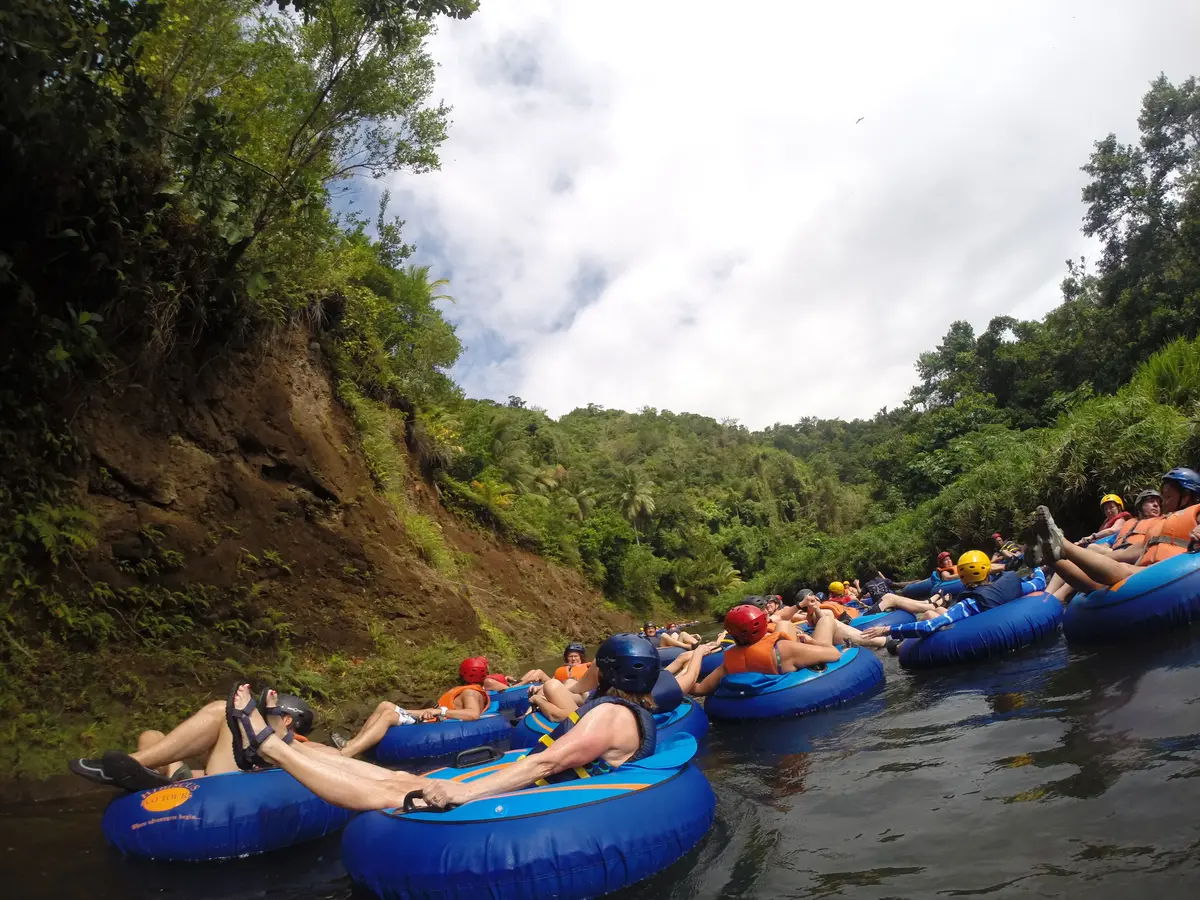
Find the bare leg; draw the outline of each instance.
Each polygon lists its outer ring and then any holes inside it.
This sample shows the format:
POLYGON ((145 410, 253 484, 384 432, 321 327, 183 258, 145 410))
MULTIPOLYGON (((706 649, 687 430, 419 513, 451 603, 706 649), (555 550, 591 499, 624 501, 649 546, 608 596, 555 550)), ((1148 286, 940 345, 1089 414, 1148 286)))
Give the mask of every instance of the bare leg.
MULTIPOLYGON (((324 800, 344 808, 366 811, 400 806, 408 792, 421 789, 428 780, 402 772, 389 772, 386 781, 362 775, 360 771, 329 765, 325 756, 297 751, 273 735, 264 742, 259 751, 260 755, 282 768, 324 800)), ((235 699, 235 705, 243 709, 250 698, 249 686, 243 686, 235 699)), ((252 727, 257 731, 265 727, 265 722, 256 710, 250 714, 252 727)), ((239 735, 237 739, 245 741, 244 735, 239 735)))
MULTIPOLYGON (((138 752, 144 751, 163 740, 165 736, 161 731, 149 730, 140 734, 138 740, 138 752)), ((175 769, 179 768, 180 762, 174 762, 167 765, 157 767, 153 770, 159 773, 158 774, 169 777, 175 769)))
POLYGON ((789 621, 783 621, 776 623, 776 633, 785 634, 793 640, 796 640, 798 636, 796 627, 794 623, 789 621))
POLYGON ((1055 564, 1054 571, 1079 590, 1093 590, 1100 585, 1112 585, 1140 571, 1139 567, 1117 558, 1126 551, 1117 551, 1107 557, 1065 542, 1062 546, 1062 559, 1055 564), (1071 577, 1080 573, 1092 587, 1083 586, 1071 577), (1075 566, 1068 566, 1063 563, 1071 563, 1075 566))
POLYGON ((1072 587, 1064 582, 1056 591, 1050 592, 1065 605, 1070 601, 1077 591, 1072 587))
POLYGON ((866 638, 859 629, 837 621, 835 632, 837 640, 856 646, 865 647, 873 649, 883 649, 886 645, 887 639, 883 637, 873 638, 866 638))
POLYGON ((925 601, 911 599, 889 592, 879 603, 880 610, 884 612, 897 609, 916 615, 934 609, 936 604, 925 601))
POLYGON ((676 647, 684 649, 690 649, 688 644, 674 636, 669 634, 664 634, 660 636, 660 647, 676 647))
POLYGON ((534 705, 537 710, 555 722, 562 722, 584 702, 584 696, 570 690, 568 686, 553 679, 542 686, 541 700, 534 705))
MULTIPOLYGON (((190 757, 208 757, 221 741, 223 731, 227 743, 230 739, 229 732, 225 724, 224 702, 213 700, 166 735, 155 741, 147 741, 145 747, 140 739, 138 751, 130 755, 140 764, 150 769, 163 769, 190 757)), ((212 770, 211 763, 205 768, 212 775, 224 769, 212 770)), ((230 743, 229 756, 232 765, 232 747, 230 743)))
POLYGON ((1088 592, 1100 589, 1102 585, 1090 578, 1075 564, 1064 559, 1054 564, 1055 578, 1059 580, 1059 585, 1052 593, 1061 598, 1059 591, 1068 590, 1075 590, 1088 592))
POLYGON ((838 622, 830 612, 819 617, 809 642, 790 642, 782 641, 776 644, 781 663, 781 672, 788 673, 807 667, 835 661, 840 657, 840 652, 834 645, 834 639, 838 622))
POLYGON ((334 748, 319 744, 298 742, 292 746, 298 752, 309 755, 327 767, 352 773, 360 777, 381 781, 389 780, 395 771, 364 761, 346 757, 334 748))
POLYGON ((340 752, 345 757, 352 758, 377 745, 383 738, 389 728, 399 725, 400 720, 395 704, 385 701, 380 703, 360 732, 343 747, 340 752))
POLYGON ((536 684, 541 684, 552 680, 552 677, 540 669, 535 669, 528 672, 517 682, 515 686, 538 683, 536 684))

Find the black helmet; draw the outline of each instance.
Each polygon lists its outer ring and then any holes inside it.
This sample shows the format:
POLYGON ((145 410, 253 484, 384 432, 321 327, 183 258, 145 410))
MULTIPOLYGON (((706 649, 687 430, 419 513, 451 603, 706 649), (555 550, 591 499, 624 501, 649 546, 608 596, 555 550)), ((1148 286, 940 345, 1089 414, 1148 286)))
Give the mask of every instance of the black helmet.
POLYGON ((576 642, 572 642, 567 645, 563 652, 563 659, 566 663, 568 654, 575 652, 579 653, 584 661, 587 661, 586 648, 582 643, 576 642))
POLYGON ((1140 515, 1142 504, 1149 499, 1156 499, 1162 502, 1162 495, 1157 489, 1146 489, 1138 494, 1133 504, 1135 513, 1140 515))
POLYGON ((267 690, 263 689, 257 704, 263 715, 288 715, 292 717, 294 731, 301 735, 307 735, 314 724, 314 713, 310 706, 298 697, 288 694, 278 694, 276 705, 270 708, 267 703, 267 690))
POLYGON ((629 633, 620 633, 607 638, 597 650, 596 661, 602 684, 633 694, 649 694, 656 684, 661 666, 660 658, 657 651, 649 641, 641 635, 629 633))
POLYGON ((798 591, 794 599, 796 603, 800 603, 809 597, 813 596, 814 592, 809 589, 805 588, 798 591))

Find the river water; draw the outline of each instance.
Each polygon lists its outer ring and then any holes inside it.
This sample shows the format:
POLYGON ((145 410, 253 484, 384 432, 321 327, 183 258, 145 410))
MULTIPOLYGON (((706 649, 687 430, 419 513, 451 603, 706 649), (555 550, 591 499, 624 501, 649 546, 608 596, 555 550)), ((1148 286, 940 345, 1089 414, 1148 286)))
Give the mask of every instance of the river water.
MULTIPOLYGON (((707 838, 676 866, 616 896, 629 899, 910 898, 974 896, 1167 899, 1200 897, 1200 634, 1119 651, 1092 653, 1068 649, 1062 641, 981 666, 912 676, 885 656, 886 688, 869 699, 831 713, 752 727, 714 725, 698 758, 718 797, 717 821, 707 838)), ((209 865, 163 865, 122 859, 105 845, 98 826, 106 795, 96 794, 67 801, 0 807, 0 867, 5 898, 202 898, 206 900, 358 898, 340 865, 338 838, 261 858, 209 865)))

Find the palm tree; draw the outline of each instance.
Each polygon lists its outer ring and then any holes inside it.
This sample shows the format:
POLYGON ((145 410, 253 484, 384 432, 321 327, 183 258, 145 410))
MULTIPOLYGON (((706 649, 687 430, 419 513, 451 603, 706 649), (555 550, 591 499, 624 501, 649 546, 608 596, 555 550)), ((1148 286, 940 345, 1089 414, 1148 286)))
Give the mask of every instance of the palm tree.
POLYGON ((656 506, 651 492, 655 485, 637 470, 628 469, 621 485, 622 491, 620 502, 623 515, 630 521, 635 531, 635 543, 640 544, 638 533, 639 525, 655 513, 656 506))
POLYGON ((562 489, 563 502, 569 512, 576 516, 580 522, 584 521, 593 507, 595 502, 592 489, 584 487, 572 487, 568 485, 562 489))

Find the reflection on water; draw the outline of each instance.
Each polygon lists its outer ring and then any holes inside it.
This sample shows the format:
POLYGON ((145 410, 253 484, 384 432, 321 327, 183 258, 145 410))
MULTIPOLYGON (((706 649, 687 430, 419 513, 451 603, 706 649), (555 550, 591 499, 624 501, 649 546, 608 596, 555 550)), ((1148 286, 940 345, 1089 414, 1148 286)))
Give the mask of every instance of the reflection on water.
MULTIPOLYGON (((875 898, 985 895, 1126 898, 1135 893, 1157 900, 1200 897, 1200 654, 1200 640, 1189 635, 1103 654, 1070 650, 1061 642, 969 669, 908 675, 887 657, 885 691, 853 706, 800 720, 748 726, 714 726, 699 758, 718 796, 718 818, 710 835, 675 867, 619 895, 626 898, 875 898)), ((0 809, 0 841, 7 893, 15 897, 190 898, 349 898, 354 896, 340 865, 337 839, 265 858, 202 866, 151 865, 120 859, 103 844, 98 824, 104 797, 0 809)))

